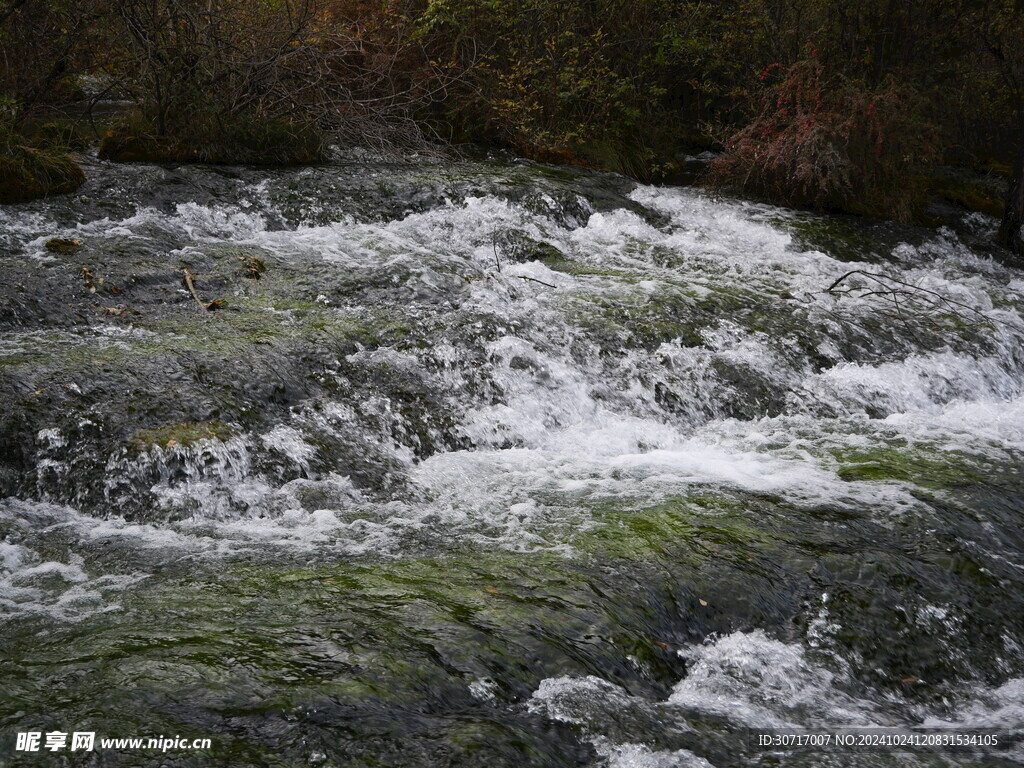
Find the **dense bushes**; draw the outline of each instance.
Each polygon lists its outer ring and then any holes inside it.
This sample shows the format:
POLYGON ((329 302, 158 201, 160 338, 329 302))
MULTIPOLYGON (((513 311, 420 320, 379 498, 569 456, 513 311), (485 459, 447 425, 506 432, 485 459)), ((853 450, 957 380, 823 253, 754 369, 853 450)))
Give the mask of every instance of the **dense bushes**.
POLYGON ((150 146, 167 159, 225 162, 308 162, 320 155, 317 136, 329 131, 345 143, 409 145, 421 135, 410 129, 412 112, 421 107, 432 74, 420 45, 410 41, 413 21, 385 5, 376 7, 354 2, 319 3, 307 0, 118 0, 112 24, 129 32, 117 67, 138 109, 140 134, 130 138, 122 128, 111 143, 134 155, 150 146))
MULTIPOLYGON (((124 95, 139 113, 104 139, 104 157, 176 161, 296 163, 316 159, 324 140, 386 149, 424 148, 432 138, 502 145, 539 160, 586 163, 648 180, 668 177, 686 152, 711 146, 729 150, 714 168, 713 182, 790 204, 909 219, 920 206, 924 166, 936 162, 1024 169, 1015 158, 1024 138, 1024 5, 1018 0, 571 0, 287 0, 0 0, 0 94, 14 98, 16 127, 24 133, 40 104, 73 97, 85 74, 95 89, 124 95)), ((1003 241, 1011 244, 1024 213, 1010 206, 1003 241)))
POLYGON ((728 142, 726 153, 712 164, 711 179, 715 185, 731 187, 789 205, 851 212, 909 221, 922 204, 927 182, 921 170, 940 156, 937 129, 924 120, 922 99, 906 86, 901 86, 891 78, 872 90, 838 75, 828 76, 815 55, 793 66, 777 84, 764 90, 761 112, 728 142))
POLYGON ((680 111, 669 104, 668 94, 673 87, 684 87, 685 80, 668 76, 679 61, 675 54, 681 4, 667 0, 640 0, 630 3, 612 0, 559 3, 548 0, 434 0, 422 18, 420 28, 453 80, 443 114, 451 121, 449 130, 454 139, 495 142, 515 148, 518 152, 542 160, 579 161, 647 178, 653 165, 679 145, 685 129, 680 111))
POLYGON ((319 160, 328 135, 345 144, 366 144, 384 148, 427 143, 417 119, 441 80, 414 32, 417 17, 388 5, 365 4, 357 0, 288 0, 56 0, 46 3, 0 0, 0 44, 26 50, 23 60, 0 57, 0 94, 6 93, 17 106, 15 122, 23 133, 40 105, 38 94, 77 85, 80 76, 88 74, 94 91, 115 93, 133 103, 135 116, 115 127, 104 141, 103 155, 119 159, 290 164, 319 160))

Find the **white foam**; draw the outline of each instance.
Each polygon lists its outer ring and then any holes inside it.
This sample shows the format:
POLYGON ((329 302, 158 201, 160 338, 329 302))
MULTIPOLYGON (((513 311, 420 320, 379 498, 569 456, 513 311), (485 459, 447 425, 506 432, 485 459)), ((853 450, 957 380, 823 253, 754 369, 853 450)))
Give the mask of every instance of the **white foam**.
POLYGON ((710 762, 685 749, 672 751, 655 751, 641 744, 614 744, 601 736, 592 740, 597 752, 605 762, 606 768, 715 768, 710 762))
POLYGON ((127 588, 145 577, 141 574, 113 575, 91 575, 86 569, 81 556, 71 555, 71 562, 47 560, 38 552, 27 546, 0 541, 0 621, 27 615, 41 615, 64 621, 80 621, 96 614, 120 609, 119 594, 127 588))
MULTIPOLYGON (((652 701, 628 694, 623 688, 594 676, 543 679, 527 705, 530 711, 579 726, 608 765, 659 768, 663 766, 707 766, 705 759, 689 751, 655 751, 641 741, 629 739, 631 719, 641 712, 638 723, 656 720, 665 723, 666 734, 687 728, 685 721, 712 718, 726 723, 736 739, 743 739, 750 729, 792 728, 825 731, 835 728, 900 727, 911 726, 959 731, 982 729, 1016 732, 1024 726, 1024 680, 1014 678, 995 688, 979 690, 951 715, 937 715, 926 706, 905 704, 894 709, 890 701, 861 698, 848 692, 853 683, 843 662, 833 655, 808 651, 798 643, 784 643, 756 630, 709 638, 706 643, 679 651, 689 661, 687 676, 677 683, 667 701, 652 701), (614 738, 607 732, 610 726, 616 730, 614 738)), ((1024 749, 1020 745, 999 754, 1015 762, 1024 762, 1024 749)))
POLYGON ((738 632, 680 652, 690 663, 687 676, 675 686, 667 703, 706 714, 718 715, 748 726, 773 727, 796 726, 821 726, 825 724, 870 725, 877 716, 871 705, 845 694, 836 684, 838 674, 810 660, 801 645, 784 643, 768 637, 761 629, 750 632, 738 632))

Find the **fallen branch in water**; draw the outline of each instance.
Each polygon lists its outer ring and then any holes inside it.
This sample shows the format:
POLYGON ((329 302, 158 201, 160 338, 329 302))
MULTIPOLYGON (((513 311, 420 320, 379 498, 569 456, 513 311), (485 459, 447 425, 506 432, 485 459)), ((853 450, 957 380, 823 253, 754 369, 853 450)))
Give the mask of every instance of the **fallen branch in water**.
POLYGON ((976 308, 915 284, 886 275, 858 269, 847 272, 841 276, 822 292, 833 296, 852 295, 862 298, 877 296, 891 302, 895 308, 897 317, 905 322, 904 310, 919 309, 928 314, 942 309, 954 315, 962 317, 965 312, 987 326, 992 327, 992 320, 976 308), (876 285, 857 285, 851 280, 856 275, 871 281, 876 285))
POLYGON ((541 280, 527 276, 521 275, 511 275, 516 278, 530 281, 535 282, 550 288, 556 288, 556 286, 541 280))
POLYGON ((204 313, 209 311, 208 307, 201 300, 196 290, 194 282, 195 276, 194 272, 186 266, 183 270, 185 284, 193 297, 204 313))
POLYGON ((496 267, 498 272, 501 273, 501 263, 497 248, 496 240, 492 236, 492 248, 494 255, 496 267))

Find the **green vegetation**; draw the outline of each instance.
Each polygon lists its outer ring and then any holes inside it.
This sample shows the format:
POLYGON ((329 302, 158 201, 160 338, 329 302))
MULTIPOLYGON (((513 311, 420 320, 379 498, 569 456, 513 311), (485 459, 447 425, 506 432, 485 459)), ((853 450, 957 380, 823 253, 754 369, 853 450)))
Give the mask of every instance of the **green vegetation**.
POLYGON ((650 351, 656 350, 660 345, 678 339, 685 346, 703 346, 701 331, 709 324, 709 315, 701 309, 696 301, 680 293, 666 292, 654 295, 639 294, 616 300, 599 297, 589 297, 577 303, 573 312, 575 322, 599 339, 607 339, 611 346, 639 346, 650 351))
POLYGON ((94 139, 81 123, 64 120, 51 120, 28 130, 34 142, 55 147, 61 147, 74 151, 80 151, 88 148, 94 139))
POLYGON ((595 523, 582 530, 573 540, 573 545, 584 552, 633 560, 655 559, 670 554, 673 562, 685 562, 696 567, 710 558, 746 563, 751 554, 771 544, 774 537, 763 525, 756 512, 761 505, 754 498, 709 492, 686 497, 669 499, 659 504, 636 508, 621 503, 594 510, 595 523))
POLYGON ((881 447, 868 450, 852 450, 837 452, 836 457, 840 462, 839 477, 845 481, 891 481, 911 483, 930 490, 939 490, 985 483, 988 476, 988 468, 964 454, 929 451, 918 448, 898 448, 881 447))

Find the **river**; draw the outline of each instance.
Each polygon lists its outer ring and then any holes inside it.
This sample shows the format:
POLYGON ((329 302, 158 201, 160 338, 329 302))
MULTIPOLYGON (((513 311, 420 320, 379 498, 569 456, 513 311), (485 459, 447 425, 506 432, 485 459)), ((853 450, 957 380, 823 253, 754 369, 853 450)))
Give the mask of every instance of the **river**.
POLYGON ((292 170, 114 165, 87 158, 87 184, 77 194, 0 209, 0 735, 4 766, 546 766, 1004 766, 1024 764, 1024 745, 962 753, 755 749, 749 735, 773 728, 910 727, 1024 730, 1024 274, 1000 266, 982 244, 996 223, 977 214, 931 229, 799 213, 682 188, 643 186, 611 174, 518 161, 347 156, 321 167, 292 170), (13 752, 15 732, 95 732, 98 737, 209 737, 212 749, 13 752), (80 241, 64 253, 46 248, 53 237, 80 241))

